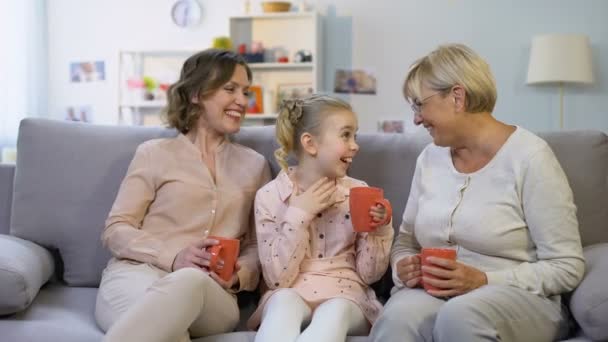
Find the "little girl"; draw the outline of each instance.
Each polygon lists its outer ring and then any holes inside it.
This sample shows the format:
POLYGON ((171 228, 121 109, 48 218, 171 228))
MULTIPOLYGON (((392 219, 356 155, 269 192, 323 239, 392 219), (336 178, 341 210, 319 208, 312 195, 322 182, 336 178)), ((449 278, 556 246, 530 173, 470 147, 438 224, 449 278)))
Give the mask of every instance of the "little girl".
POLYGON ((255 218, 259 253, 266 285, 270 290, 263 296, 257 309, 249 320, 249 328, 255 328, 261 323, 255 342, 296 341, 344 341, 347 335, 365 335, 382 308, 373 291, 368 285, 380 279, 387 269, 393 234, 391 219, 382 207, 370 207, 370 215, 379 226, 373 233, 354 233, 350 218, 348 197, 350 187, 367 186, 364 182, 345 176, 359 148, 356 142, 357 119, 349 104, 339 99, 321 95, 314 95, 302 100, 288 100, 283 102, 277 119, 276 132, 280 148, 274 154, 282 169, 276 178, 257 192, 255 202, 255 218), (288 168, 286 158, 290 152, 294 153, 299 166, 288 168), (301 327, 309 323, 308 327, 301 333, 301 327))

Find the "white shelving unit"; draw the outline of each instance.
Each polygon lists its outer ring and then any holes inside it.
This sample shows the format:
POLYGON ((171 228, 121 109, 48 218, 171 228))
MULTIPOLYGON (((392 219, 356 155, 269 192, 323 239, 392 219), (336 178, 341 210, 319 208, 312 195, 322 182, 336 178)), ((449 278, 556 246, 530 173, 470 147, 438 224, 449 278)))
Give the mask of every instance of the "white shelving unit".
MULTIPOLYGON (((315 12, 286 12, 230 17, 230 37, 235 48, 242 44, 246 44, 248 50, 253 42, 261 42, 265 50, 282 51, 289 59, 288 63, 267 62, 261 63, 249 63, 253 73, 253 85, 259 85, 263 88, 264 116, 270 118, 264 123, 272 123, 271 118, 276 118, 276 114, 279 97, 284 95, 278 91, 290 86, 296 88, 309 89, 313 92, 319 91, 322 86, 322 79, 321 68, 322 64, 321 37, 322 26, 319 14, 315 12), (298 50, 306 50, 312 53, 312 62, 294 62, 294 56, 298 50)), ((265 56, 273 55, 266 52, 265 56)))
MULTIPOLYGON (((119 108, 119 114, 118 123, 129 125, 160 125, 160 111, 166 106, 166 99, 162 98, 145 101, 143 89, 128 89, 128 79, 141 80, 143 76, 150 76, 156 78, 164 78, 164 82, 171 83, 176 81, 183 63, 188 57, 197 52, 196 50, 158 50, 156 51, 121 51, 119 61, 119 108)), ((277 114, 246 114, 244 125, 254 125, 273 124, 277 114)), ((261 63, 257 66, 254 62, 251 66, 252 70, 269 68, 278 69, 291 68, 288 64, 278 63, 261 63)), ((293 68, 310 68, 307 62, 300 65, 294 65, 293 68)))
MULTIPOLYGON (((267 62, 261 63, 248 63, 254 75, 252 85, 260 85, 263 90, 264 114, 246 114, 244 125, 260 125, 275 124, 279 87, 305 88, 315 92, 320 90, 322 82, 321 75, 322 56, 321 45, 321 23, 319 15, 315 12, 288 12, 229 17, 231 39, 235 48, 243 43, 250 47, 252 42, 262 42, 265 49, 281 49, 289 59, 288 63, 267 62), (312 52, 312 62, 293 63, 294 54, 299 50, 306 50, 312 52)), ((141 81, 144 76, 149 76, 162 83, 170 84, 177 80, 184 61, 198 50, 137 50, 133 51, 121 51, 119 58, 119 113, 118 124, 160 125, 160 112, 167 102, 159 91, 154 99, 146 100, 142 89, 128 88, 129 80, 141 81)))
POLYGON ((145 90, 140 88, 132 88, 128 86, 130 80, 134 82, 141 82, 144 76, 152 77, 156 82, 170 84, 177 80, 183 63, 188 57, 197 52, 196 50, 138 50, 136 51, 121 51, 119 57, 119 101, 118 105, 119 115, 117 120, 119 124, 134 125, 161 125, 160 112, 166 104, 166 99, 163 93, 157 90, 154 94, 154 98, 150 100, 145 99, 145 90))

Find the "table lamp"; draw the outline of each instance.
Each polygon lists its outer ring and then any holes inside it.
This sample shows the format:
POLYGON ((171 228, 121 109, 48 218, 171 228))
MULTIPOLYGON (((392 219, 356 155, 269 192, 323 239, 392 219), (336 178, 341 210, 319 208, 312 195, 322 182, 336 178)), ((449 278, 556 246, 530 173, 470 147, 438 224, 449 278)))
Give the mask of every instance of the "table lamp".
POLYGON ((547 34, 535 36, 532 41, 527 78, 527 84, 559 84, 560 129, 563 129, 563 109, 564 83, 593 83, 591 51, 589 40, 587 36, 575 34, 547 34))

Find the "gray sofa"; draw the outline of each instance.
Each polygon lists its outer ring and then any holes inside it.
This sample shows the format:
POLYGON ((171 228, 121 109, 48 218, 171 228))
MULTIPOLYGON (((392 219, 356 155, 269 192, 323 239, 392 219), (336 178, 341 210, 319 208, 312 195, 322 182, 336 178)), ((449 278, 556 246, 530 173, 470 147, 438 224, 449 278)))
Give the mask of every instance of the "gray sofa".
MULTIPOLYGON (((96 293, 101 273, 110 255, 100 244, 100 235, 108 212, 137 145, 145 140, 176 135, 174 131, 158 128, 103 126, 38 119, 26 119, 21 123, 18 141, 19 156, 16 166, 0 164, 0 316, 0 341, 99 341, 102 336, 93 316, 96 293)), ((551 145, 567 174, 575 197, 587 264, 587 273, 581 285, 566 299, 575 317, 571 341, 584 341, 608 339, 608 196, 608 138, 604 133, 593 131, 541 133, 551 145)), ((430 139, 425 131, 414 134, 362 134, 359 138, 361 149, 350 171, 351 175, 385 189, 387 198, 394 204, 394 224, 398 227, 408 193, 417 155, 430 139)), ((275 147, 273 127, 247 127, 234 137, 235 141, 253 148, 269 158, 275 175, 279 168, 271 159, 275 147)), ((242 331, 195 340, 208 342, 253 341, 254 333, 242 331)), ((239 297, 243 320, 248 317, 255 305, 256 295, 242 293, 239 297)), ((388 276, 374 286, 379 297, 386 300, 391 284, 388 276)), ((365 341, 367 337, 349 337, 348 341, 365 341)))

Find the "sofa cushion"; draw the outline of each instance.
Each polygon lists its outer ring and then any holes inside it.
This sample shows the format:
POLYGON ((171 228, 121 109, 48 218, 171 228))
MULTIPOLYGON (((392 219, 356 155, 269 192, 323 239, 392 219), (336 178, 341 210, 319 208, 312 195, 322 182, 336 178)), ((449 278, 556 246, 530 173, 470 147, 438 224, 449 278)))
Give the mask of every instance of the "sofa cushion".
POLYGON ((571 131, 542 133, 538 135, 546 140, 555 154, 566 174, 573 193, 575 203, 577 207, 577 216, 579 223, 579 229, 583 246, 604 242, 608 242, 608 212, 607 208, 608 198, 608 136, 600 131, 571 131))
POLYGON ((0 234, 0 315, 11 314, 22 310, 28 307, 33 301, 42 285, 47 282, 53 273, 54 269, 54 264, 52 255, 44 248, 29 241, 18 238, 13 236, 0 234))
POLYGON ((586 263, 586 273, 581 283, 573 293, 570 299, 570 307, 573 315, 576 320, 585 334, 587 336, 594 340, 608 340, 608 243, 604 243, 585 247, 584 252, 586 263))
POLYGON ((135 150, 140 143, 149 139, 176 135, 175 131, 161 128, 105 126, 41 119, 26 119, 21 122, 18 140, 19 155, 15 174, 10 234, 38 243, 48 248, 57 249, 62 260, 64 271, 63 278, 67 284, 77 286, 97 286, 110 253, 101 246, 100 238, 104 223, 135 150))
POLYGON ((97 326, 94 317, 94 311, 97 289, 69 287, 53 284, 43 287, 33 303, 27 310, 12 316, 0 319, 1 341, 51 341, 74 342, 99 342, 104 335, 97 326))

